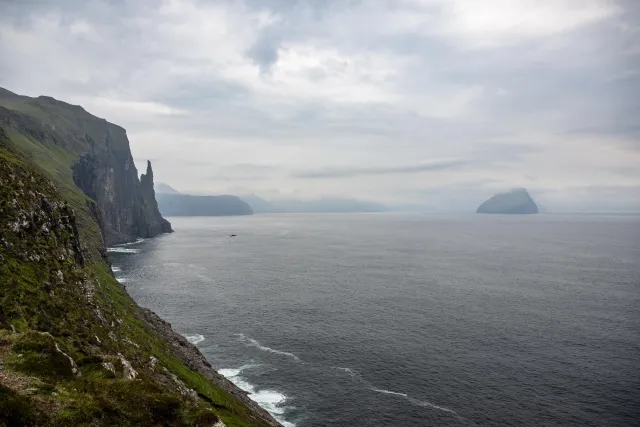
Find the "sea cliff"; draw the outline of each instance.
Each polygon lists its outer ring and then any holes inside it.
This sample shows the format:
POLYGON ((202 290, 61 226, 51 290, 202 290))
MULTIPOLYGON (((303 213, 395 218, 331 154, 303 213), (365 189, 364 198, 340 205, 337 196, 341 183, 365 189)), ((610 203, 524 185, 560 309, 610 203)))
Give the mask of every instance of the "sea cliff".
POLYGON ((150 162, 140 178, 133 162, 125 130, 92 115, 83 109, 48 97, 28 98, 0 89, 0 282, 0 425, 106 425, 255 426, 277 426, 281 425, 239 389, 216 372, 195 346, 190 344, 154 313, 137 306, 111 272, 106 246, 171 231, 171 226, 159 213, 153 187, 153 172, 150 162))

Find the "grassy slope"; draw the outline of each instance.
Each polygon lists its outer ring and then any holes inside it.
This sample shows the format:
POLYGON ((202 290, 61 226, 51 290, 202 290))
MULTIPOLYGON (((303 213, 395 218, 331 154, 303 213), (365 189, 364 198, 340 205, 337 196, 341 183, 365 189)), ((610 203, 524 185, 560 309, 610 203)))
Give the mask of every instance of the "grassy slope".
POLYGON ((88 204, 93 203, 72 183, 70 167, 76 156, 64 148, 42 144, 26 136, 6 128, 7 132, 0 130, 0 219, 0 358, 3 368, 0 372, 0 425, 213 425, 217 416, 228 426, 262 426, 268 424, 254 416, 244 404, 183 365, 160 338, 136 316, 137 306, 112 276, 108 267, 98 255, 102 244, 99 227, 89 213, 88 204), (84 264, 70 255, 77 246, 69 221, 76 223, 85 256, 84 264), (139 375, 135 380, 124 379, 119 354, 131 363, 139 375), (80 375, 72 374, 67 358, 55 349, 55 344, 77 363, 80 375), (48 215, 42 215, 41 206, 44 197, 57 207, 48 215), (193 399, 179 391, 185 386, 207 399, 193 399), (28 225, 16 232, 10 225, 22 216, 28 225), (101 366, 105 362, 114 363, 115 374, 101 366), (165 368, 179 378, 183 386, 177 385, 165 368), (47 236, 40 231, 44 223, 52 232, 47 236), (159 360, 154 367, 149 363, 152 356, 159 360))

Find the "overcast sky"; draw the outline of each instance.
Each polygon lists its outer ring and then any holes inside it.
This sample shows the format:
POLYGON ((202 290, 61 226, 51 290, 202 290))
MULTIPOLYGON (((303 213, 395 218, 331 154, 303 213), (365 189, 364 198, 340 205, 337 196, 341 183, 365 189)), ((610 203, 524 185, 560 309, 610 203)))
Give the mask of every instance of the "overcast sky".
POLYGON ((604 209, 640 210, 640 1, 587 0, 323 0, 171 1, 0 0, 0 86, 31 97, 43 94, 84 106, 88 111, 126 128, 137 165, 150 158, 157 178, 182 191, 204 194, 253 193, 267 197, 349 196, 388 203, 421 204, 433 209, 475 207, 487 194, 514 187, 527 187, 538 202, 549 210, 604 209))

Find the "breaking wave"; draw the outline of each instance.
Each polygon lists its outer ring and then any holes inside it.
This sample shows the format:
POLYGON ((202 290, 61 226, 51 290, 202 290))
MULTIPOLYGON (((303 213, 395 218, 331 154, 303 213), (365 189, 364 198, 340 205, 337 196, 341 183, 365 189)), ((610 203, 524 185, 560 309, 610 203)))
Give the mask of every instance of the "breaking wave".
POLYGON ((120 247, 132 245, 140 243, 146 240, 142 238, 139 238, 134 241, 120 244, 113 245, 116 247, 120 247))
POLYGON ((282 417, 286 410, 284 404, 287 400, 287 396, 275 390, 267 389, 263 389, 259 390, 245 379, 241 375, 244 370, 251 367, 260 366, 255 364, 248 364, 239 368, 223 369, 218 370, 218 372, 244 391, 248 393, 248 397, 257 403, 261 407, 267 411, 278 421, 285 427, 295 427, 295 424, 284 420, 282 417))
POLYGON ((107 252, 118 253, 139 253, 140 249, 131 248, 119 247, 109 247, 108 249, 107 247, 107 252))
POLYGON ((189 343, 196 345, 201 342, 205 340, 205 338, 203 335, 199 334, 195 334, 193 335, 184 335, 185 339, 186 338, 189 343))

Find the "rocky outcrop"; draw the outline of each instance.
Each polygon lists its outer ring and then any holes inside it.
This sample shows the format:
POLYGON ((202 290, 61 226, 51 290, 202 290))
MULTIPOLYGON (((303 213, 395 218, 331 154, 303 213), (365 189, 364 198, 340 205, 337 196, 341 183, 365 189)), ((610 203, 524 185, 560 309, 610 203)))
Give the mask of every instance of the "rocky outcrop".
POLYGON ((538 207, 525 188, 520 188, 504 193, 497 194, 486 201, 479 206, 476 213, 495 214, 538 214, 538 207))
POLYGON ((138 237, 152 237, 158 234, 171 231, 171 227, 158 210, 153 189, 153 174, 149 162, 146 174, 139 178, 130 150, 128 138, 124 129, 92 115, 79 106, 69 104, 47 97, 30 98, 2 90, 0 94, 0 125, 20 135, 21 147, 40 164, 55 173, 66 174, 71 171, 74 183, 90 198, 95 201, 100 214, 104 240, 109 245, 134 240, 138 237))
MULTIPOLYGON (((162 217, 159 210, 154 189, 153 172, 151 162, 148 160, 147 165, 146 173, 140 176, 140 192, 142 200, 142 205, 144 208, 141 213, 145 216, 139 219, 139 223, 144 224, 146 227, 145 233, 151 236, 172 231, 170 223, 162 217)), ((141 233, 140 236, 144 237, 141 233)))

